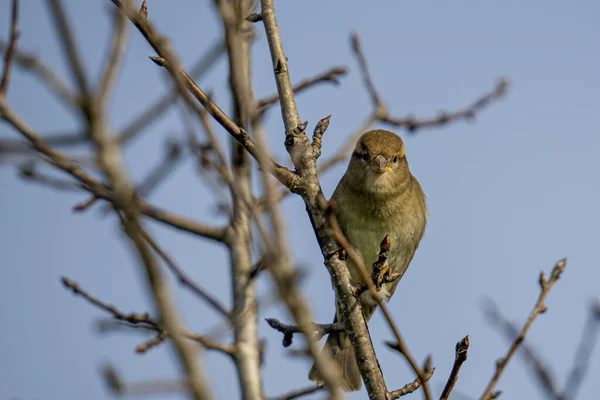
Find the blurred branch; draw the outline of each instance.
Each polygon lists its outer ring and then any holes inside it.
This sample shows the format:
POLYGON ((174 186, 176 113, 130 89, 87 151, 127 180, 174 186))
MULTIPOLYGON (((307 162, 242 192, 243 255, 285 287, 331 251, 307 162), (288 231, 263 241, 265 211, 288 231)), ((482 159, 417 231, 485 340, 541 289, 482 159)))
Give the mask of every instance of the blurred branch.
MULTIPOLYGON (((12 59, 22 68, 30 71, 41 79, 50 89, 53 93, 73 110, 78 110, 80 105, 77 97, 51 68, 47 66, 35 55, 21 52, 15 49, 12 59)), ((168 110, 181 95, 175 86, 169 93, 164 95, 144 110, 121 130, 117 135, 120 144, 127 144, 135 137, 168 110)), ((218 41, 209 48, 207 52, 196 61, 190 68, 190 76, 194 79, 199 79, 210 69, 222 55, 224 51, 224 45, 222 41, 218 41)), ((43 137, 47 144, 52 147, 81 145, 89 142, 85 132, 74 133, 56 134, 43 137)), ((20 140, 0 140, 0 153, 30 152, 31 147, 28 143, 20 140)), ((6 54, 8 47, 6 43, 0 42, 0 51, 6 54)))
POLYGON ((535 305, 523 327, 513 341, 505 356, 497 361, 495 371, 482 396, 479 400, 489 400, 493 398, 492 392, 506 366, 524 340, 527 333, 532 324, 538 315, 544 313, 548 308, 543 304, 549 291, 560 277, 566 266, 566 257, 557 262, 552 271, 549 279, 546 279, 546 274, 542 271, 539 277, 540 293, 535 305))
POLYGON ((80 185, 71 181, 60 179, 40 173, 37 169, 35 163, 26 163, 19 168, 19 176, 28 181, 37 183, 57 190, 78 192, 85 189, 80 185))
MULTIPOLYGON (((558 382, 552 373, 550 368, 536 352, 532 346, 524 339, 520 345, 520 353, 533 372, 536 379, 540 387, 550 399, 558 400, 560 395, 558 387, 558 382)), ((519 335, 519 328, 505 317, 497 305, 493 302, 489 301, 485 311, 487 317, 493 325, 497 326, 508 341, 513 342, 519 335)), ((505 359, 501 358, 496 362, 501 362, 505 359)))
MULTIPOLYGON (((151 317, 149 313, 140 314, 134 313, 127 314, 122 312, 115 306, 104 302, 82 289, 76 282, 62 276, 61 281, 63 285, 77 295, 96 307, 112 315, 115 320, 124 322, 131 325, 145 328, 157 333, 159 340, 155 343, 146 342, 136 348, 136 352, 144 352, 170 336, 164 326, 155 319, 151 317)), ((183 329, 182 333, 183 337, 200 344, 207 349, 219 351, 230 356, 233 352, 233 348, 229 345, 214 342, 212 339, 183 329)))
POLYGON ((283 395, 269 398, 266 400, 290 400, 299 398, 320 391, 324 389, 324 387, 320 385, 311 385, 313 386, 292 391, 283 395))
MULTIPOLYGON (((174 104, 180 96, 180 92, 175 84, 171 90, 148 107, 123 128, 118 135, 120 143, 125 144, 134 138, 139 133, 167 111, 169 110, 170 106, 174 104)), ((190 68, 190 77, 195 80, 199 79, 208 72, 213 65, 217 62, 224 53, 225 48, 223 40, 219 40, 210 47, 205 54, 200 57, 190 68)))
MULTIPOLYGON (((274 329, 284 334, 283 343, 283 347, 289 347, 292 343, 294 333, 303 333, 298 326, 285 324, 274 318, 266 318, 267 323, 274 329)), ((312 323, 311 326, 314 332, 313 339, 316 341, 320 340, 324 335, 334 332, 344 332, 344 326, 342 323, 324 324, 312 323)))
MULTIPOLYGON (((224 127, 231 136, 239 143, 256 159, 260 158, 256 145, 245 130, 240 127, 223 112, 195 83, 184 70, 179 69, 172 72, 179 75, 186 87, 192 94, 204 107, 208 112, 220 125, 224 127)), ((291 171, 271 160, 272 165, 270 169, 273 175, 285 186, 294 189, 297 185, 297 176, 291 171)), ((161 57, 150 57, 157 65, 171 69, 173 69, 165 58, 161 57)))
POLYGON ((93 101, 99 104, 105 104, 111 91, 117 79, 118 73, 122 65, 122 60, 126 50, 127 44, 127 27, 128 29, 127 19, 117 10, 113 10, 113 16, 114 20, 113 25, 113 33, 108 56, 105 61, 96 94, 93 101))
MULTIPOLYGON (((12 60, 21 68, 32 73, 48 86, 51 91, 61 100, 72 109, 76 110, 79 106, 77 97, 51 68, 44 64, 36 55, 23 52, 15 48, 12 53, 12 60)), ((4 53, 5 59, 10 45, 0 40, 0 52, 4 53)), ((68 135, 72 137, 75 135, 68 135)))
POLYGON ((231 314, 221 302, 220 300, 207 292, 192 280, 158 244, 144 228, 141 231, 142 236, 154 250, 163 260, 176 277, 181 284, 189 289, 200 298, 206 302, 222 316, 226 318, 231 323, 231 314))
MULTIPOLYGON (((229 184, 232 200, 232 210, 230 220, 231 231, 236 233, 228 236, 227 244, 229 252, 232 286, 232 309, 235 353, 234 357, 240 390, 241 398, 247 400, 261 398, 263 393, 262 376, 260 365, 262 348, 258 335, 258 309, 256 305, 256 281, 250 278, 252 266, 251 250, 252 234, 252 216, 250 200, 251 196, 251 166, 250 157, 242 145, 231 137, 231 173, 234 177, 229 184)), ((223 27, 228 58, 229 86, 232 98, 233 122, 242 130, 249 132, 250 117, 254 112, 254 102, 251 79, 250 43, 252 30, 243 18, 249 11, 253 1, 246 0, 228 1, 215 1, 223 27)), ((218 157, 224 156, 210 130, 205 129, 211 144, 215 149, 218 157)), ((225 169, 226 161, 222 158, 219 162, 221 168, 225 169)), ((199 117, 206 116, 205 113, 198 113, 199 117)), ((206 118, 203 125, 208 128, 206 118)))
POLYGON ((449 396, 455 385, 458 379, 458 375, 461 367, 463 363, 467 360, 467 354, 469 346, 469 339, 468 335, 461 340, 456 344, 455 351, 455 359, 451 373, 440 397, 440 400, 448 400, 449 396))
POLYGON ((79 92, 80 106, 84 113, 90 105, 91 95, 85 72, 75 42, 75 40, 65 14, 61 0, 47 0, 53 18, 55 27, 58 33, 59 38, 59 42, 63 49, 63 52, 68 62, 67 63, 73 78, 77 84, 79 92))
MULTIPOLYGON (((115 201, 114 196, 105 185, 99 182, 80 168, 80 166, 65 155, 49 147, 40 136, 36 133, 23 121, 17 116, 7 104, 3 97, 0 97, 0 117, 9 123, 13 128, 19 132, 31 143, 32 147, 40 153, 51 164, 69 174, 78 180, 87 191, 91 192, 94 196, 111 202, 115 201)), ((185 231, 217 241, 222 241, 225 234, 225 228, 208 226, 171 213, 146 203, 142 200, 138 199, 138 206, 141 213, 151 218, 181 230, 185 231)), ((79 209, 85 207, 85 205, 78 205, 79 209)))
POLYGON ((185 394, 186 390, 186 386, 184 382, 172 380, 165 380, 159 379, 131 382, 125 382, 111 365, 106 365, 101 369, 101 374, 107 387, 113 395, 120 397, 132 397, 141 396, 146 397, 164 394, 185 394))
MULTIPOLYGON (((174 141, 168 141, 165 146, 165 153, 163 158, 147 175, 140 183, 136 185, 135 191, 137 196, 144 198, 148 197, 151 192, 155 190, 158 185, 166 180, 166 179, 180 164, 183 152, 180 144, 174 141)), ((103 212, 107 212, 110 211, 110 204, 104 207, 103 212)))
POLYGON ((0 81, 0 96, 5 96, 8 88, 9 79, 12 59, 15 51, 17 39, 19 35, 18 26, 19 4, 18 0, 12 0, 11 7, 11 15, 9 35, 9 43, 6 51, 4 55, 4 66, 0 81))
POLYGON ((575 399, 583 381, 589 369, 592 353, 600 335, 600 301, 596 300, 592 305, 588 319, 583 329, 581 338, 576 351, 572 367, 567 378, 565 386, 559 400, 566 400, 575 399))

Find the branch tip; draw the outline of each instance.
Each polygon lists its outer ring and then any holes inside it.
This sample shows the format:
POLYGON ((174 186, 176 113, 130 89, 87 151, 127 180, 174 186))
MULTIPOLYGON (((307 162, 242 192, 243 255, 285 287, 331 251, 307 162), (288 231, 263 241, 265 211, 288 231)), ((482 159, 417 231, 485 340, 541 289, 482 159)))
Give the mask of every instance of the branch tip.
POLYGON ((256 23, 262 21, 263 19, 262 14, 260 13, 252 13, 245 18, 245 20, 252 23, 256 23))

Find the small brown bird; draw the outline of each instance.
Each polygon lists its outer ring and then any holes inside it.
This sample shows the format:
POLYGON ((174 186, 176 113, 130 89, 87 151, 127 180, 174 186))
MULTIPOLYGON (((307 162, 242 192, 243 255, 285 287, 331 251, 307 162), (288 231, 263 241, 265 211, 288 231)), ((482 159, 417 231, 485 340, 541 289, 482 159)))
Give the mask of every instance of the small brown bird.
MULTIPOLYGON (((353 247, 358 250, 369 273, 377 259, 382 240, 388 233, 391 241, 388 263, 393 273, 403 275, 412 259, 423 235, 425 229, 427 212, 424 193, 416 178, 411 174, 405 155, 404 144, 400 137, 388 130, 371 130, 362 135, 358 141, 346 171, 331 198, 337 205, 337 219, 343 232, 353 247)), ((362 379, 356 363, 353 347, 344 333, 333 333, 328 336, 325 346, 329 348, 339 369, 342 387, 347 391, 358 391, 362 385, 362 379)), ((368 322, 378 304, 368 291, 361 295, 360 300, 364 317, 368 322)), ((392 282, 384 284, 379 294, 383 300, 389 300, 393 294, 400 278, 392 282)), ((348 266, 353 282, 361 282, 361 277, 355 266, 348 260, 348 266)), ((322 382, 313 364, 309 374, 309 379, 318 383, 322 382)), ((342 322, 337 299, 336 300, 336 314, 334 322, 342 322)))

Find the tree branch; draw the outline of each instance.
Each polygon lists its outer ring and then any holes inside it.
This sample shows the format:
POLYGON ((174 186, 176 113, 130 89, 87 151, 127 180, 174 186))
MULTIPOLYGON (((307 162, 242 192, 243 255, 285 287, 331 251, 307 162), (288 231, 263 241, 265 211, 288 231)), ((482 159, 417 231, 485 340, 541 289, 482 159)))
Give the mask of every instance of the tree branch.
POLYGON ((440 397, 440 400, 447 400, 456 383, 458 379, 458 375, 461 367, 463 363, 467 358, 467 354, 469 346, 469 338, 470 337, 466 336, 456 344, 455 351, 455 359, 451 373, 440 397))
POLYGON ((545 312, 547 308, 544 304, 545 299, 549 291, 560 277, 566 266, 566 257, 557 262, 552 271, 549 279, 546 279, 546 274, 542 271, 539 277, 540 293, 535 305, 528 318, 521 330, 510 346, 505 356, 497 361, 495 371, 490 381, 486 387, 483 394, 479 400, 489 400, 493 398, 493 390, 506 366, 524 340, 529 329, 537 316, 545 312))
POLYGON ((19 35, 18 26, 19 4, 18 0, 12 0, 9 37, 10 37, 8 46, 4 56, 4 68, 0 80, 0 96, 5 96, 7 91, 9 80, 12 58, 14 54, 17 40, 19 35))
MULTIPOLYGON (((292 90, 296 95, 317 84, 330 82, 336 85, 339 85, 338 77, 346 75, 347 71, 346 67, 340 66, 335 66, 313 77, 304 79, 293 86, 292 90)), ((257 108, 260 109, 273 105, 279 101, 279 96, 277 93, 257 101, 257 108)))
MULTIPOLYGON (((106 186, 99 182, 81 169, 79 165, 63 154, 49 147, 41 137, 36 133, 23 121, 17 116, 7 104, 3 97, 0 97, 0 117, 9 123, 13 128, 19 132, 31 143, 32 147, 45 157, 49 163, 62 170, 77 179, 85 189, 92 193, 96 197, 111 202, 115 201, 113 194, 108 190, 106 186)), ((156 207, 138 199, 140 213, 158 221, 178 229, 217 241, 223 241, 225 236, 226 231, 224 228, 208 226, 174 214, 156 207)), ((85 207, 78 204, 79 208, 85 207)))
MULTIPOLYGON (((390 399, 396 399, 405 395, 410 394, 416 391, 422 384, 420 378, 417 377, 415 380, 407 384, 401 388, 390 392, 390 399)), ((435 371, 435 368, 431 368, 425 372, 425 377, 427 383, 435 371)))

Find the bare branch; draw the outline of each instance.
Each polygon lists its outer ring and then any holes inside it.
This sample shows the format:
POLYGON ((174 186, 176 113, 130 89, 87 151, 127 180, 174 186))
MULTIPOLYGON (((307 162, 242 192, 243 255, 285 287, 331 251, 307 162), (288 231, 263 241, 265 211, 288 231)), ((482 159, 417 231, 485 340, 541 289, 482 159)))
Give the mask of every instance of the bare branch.
POLYGON ((496 100, 502 97, 506 92, 509 85, 507 80, 501 77, 498 81, 494 89, 478 98, 473 103, 462 109, 448 113, 442 112, 436 117, 426 119, 404 118, 391 117, 388 113, 379 117, 380 122, 396 127, 401 127, 405 128, 410 132, 414 132, 418 129, 442 126, 454 121, 463 120, 472 120, 476 115, 480 111, 496 100))
MULTIPOLYGON (((229 236, 227 242, 231 264, 234 342, 235 350, 234 356, 242 400, 251 400, 262 397, 263 391, 260 365, 262 349, 258 336, 258 309, 256 305, 256 280, 251 279, 252 264, 251 257, 251 223, 252 219, 251 188, 251 169, 250 156, 241 144, 231 138, 231 171, 234 177, 229 184, 232 198, 232 210, 230 222, 231 230, 236 233, 229 236)), ((249 12, 252 3, 248 0, 239 0, 235 2, 215 1, 223 24, 228 57, 229 83, 232 100, 234 122, 241 130, 248 131, 250 118, 253 113, 254 102, 252 90, 250 66, 250 46, 249 23, 242 18, 249 12)), ((224 168, 226 162, 222 159, 219 164, 224 168)))
POLYGON ((371 98, 372 103, 374 107, 374 111, 377 116, 385 114, 385 107, 379 94, 376 89, 368 69, 366 58, 363 51, 358 34, 355 33, 351 35, 351 47, 357 59, 363 80, 363 82, 371 98))
POLYGON ((158 244, 144 228, 141 231, 142 236, 159 256, 161 257, 182 285, 188 288, 199 297, 205 301, 222 316, 231 321, 231 314, 220 301, 220 300, 207 292, 192 280, 158 244))
POLYGON ((122 58, 125 52, 127 43, 126 37, 128 24, 125 16, 117 10, 114 10, 113 14, 114 22, 114 32, 111 43, 109 54, 105 62, 96 95, 95 102, 104 103, 109 95, 110 91, 116 80, 122 62, 122 58))
POLYGON ((268 400, 290 400, 299 398, 320 391, 324 389, 324 387, 320 385, 311 385, 313 386, 292 391, 283 395, 275 397, 268 398, 268 400))
MULTIPOLYGON (((81 169, 79 165, 63 154, 49 147, 40 136, 33 131, 27 124, 18 117, 6 103, 4 99, 0 96, 0 116, 19 132, 31 143, 32 147, 44 156, 49 163, 69 174, 78 180, 83 186, 87 190, 92 193, 94 197, 103 199, 111 202, 115 201, 113 194, 109 191, 105 185, 99 182, 81 169)), ((178 229, 185 231, 217 241, 223 241, 226 230, 223 228, 208 226, 171 213, 146 203, 138 199, 140 212, 149 217, 178 229)), ((81 205, 78 205, 79 208, 85 208, 81 205)), ((91 198, 92 203, 95 198, 91 198)))
POLYGON ((59 34, 60 42, 68 62, 71 73, 78 86, 79 91, 79 95, 83 103, 84 108, 89 106, 91 97, 86 75, 76 46, 74 38, 63 8, 61 0, 48 0, 49 7, 54 20, 54 24, 59 34))
MULTIPOLYGON (((390 392, 390 399, 396 399, 405 395, 410 394, 416 391, 422 385, 421 380, 417 377, 415 380, 407 384, 401 388, 397 390, 390 392)), ((425 375, 426 381, 427 383, 435 371, 435 368, 430 368, 432 369, 426 370, 425 375)))
POLYGON ((19 168, 19 176, 26 180, 50 187, 50 188, 65 191, 73 191, 78 192, 85 189, 80 185, 71 181, 59 179, 51 176, 45 175, 36 170, 36 163, 27 163, 19 168))
MULTIPOLYGON (((179 166, 182 158, 183 151, 180 143, 170 140, 165 144, 165 154, 162 160, 148 172, 147 176, 143 178, 141 182, 135 187, 136 195, 142 198, 146 198, 157 188, 160 183, 164 182, 167 177, 179 166)), ((111 207, 109 203, 103 210, 105 213, 110 211, 111 207)))
POLYGON ((7 91, 12 58, 15 50, 17 40, 19 35, 18 27, 19 4, 18 0, 12 0, 10 29, 9 34, 9 43, 6 51, 4 55, 4 68, 0 80, 0 96, 5 96, 7 91))
POLYGON ((455 359, 451 373, 440 397, 440 400, 447 400, 456 383, 458 379, 458 375, 461 367, 463 363, 467 358, 467 354, 469 346, 469 338, 470 337, 466 336, 456 344, 455 353, 455 359))
MULTIPOLYGON (((341 66, 333 67, 313 77, 305 79, 293 86, 293 90, 296 95, 317 84, 330 82, 336 85, 339 85, 339 77, 345 75, 347 71, 346 67, 341 66)), ((274 94, 272 95, 257 101, 257 108, 265 108, 278 102, 279 98, 278 94, 274 94)))
POLYGON ((488 400, 492 398, 492 392, 506 366, 513 356, 523 341, 529 329, 536 318, 539 314, 543 313, 547 310, 544 301, 549 291, 559 278, 566 266, 566 257, 557 262, 552 271, 549 279, 547 279, 543 271, 539 275, 540 293, 535 305, 528 318, 521 330, 510 346, 505 356, 497 361, 495 371, 483 394, 479 400, 488 400))
MULTIPOLYGON (((129 143, 136 135, 142 131, 158 118, 163 115, 180 96, 180 90, 176 86, 156 101, 131 121, 126 127, 122 129, 118 135, 120 144, 129 143)), ((206 53, 195 63, 190 67, 190 77, 195 80, 200 79, 218 60, 224 53, 225 48, 223 41, 218 41, 210 47, 206 53)))
MULTIPOLYGON (((199 88, 186 72, 180 69, 179 72, 187 88, 198 101, 202 104, 212 117, 220 123, 235 140, 239 143, 256 159, 259 157, 257 148, 254 142, 249 136, 246 131, 236 124, 199 88)), ((285 186, 294 189, 297 184, 297 177, 285 167, 279 165, 273 161, 271 170, 274 176, 285 186)), ((159 57, 149 57, 158 65, 166 67, 169 65, 165 58, 159 57)))
MULTIPOLYGON (((62 277, 61 281, 63 285, 74 293, 98 308, 112 315, 115 320, 125 322, 127 327, 141 327, 156 332, 158 336, 136 347, 136 352, 145 352, 151 347, 157 345, 169 336, 163 325, 153 318, 147 313, 142 314, 132 313, 127 314, 122 312, 115 306, 104 302, 83 289, 75 282, 66 277, 62 277)), ((216 343, 209 338, 189 331, 183 331, 183 337, 201 344, 207 349, 218 350, 231 356, 232 350, 232 346, 223 344, 216 343)))
MULTIPOLYGON (((25 53, 13 48, 12 60, 21 68, 32 73, 48 86, 51 91, 61 100, 72 109, 76 110, 79 106, 77 97, 53 70, 42 62, 36 55, 25 53)), ((9 48, 7 43, 0 41, 0 52, 4 52, 5 58, 9 48)), ((0 145, 0 149, 4 146, 0 145)), ((73 137, 73 135, 68 136, 73 137)))

